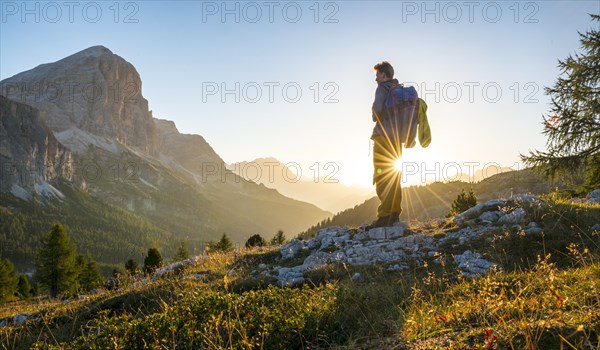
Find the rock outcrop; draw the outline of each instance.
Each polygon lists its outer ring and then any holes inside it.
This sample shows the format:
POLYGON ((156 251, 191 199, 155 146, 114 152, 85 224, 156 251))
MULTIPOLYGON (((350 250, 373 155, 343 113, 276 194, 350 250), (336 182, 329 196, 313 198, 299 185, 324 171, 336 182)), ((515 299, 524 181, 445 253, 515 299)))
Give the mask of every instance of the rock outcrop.
POLYGON ((69 181, 73 178, 73 167, 72 154, 56 140, 52 132, 43 121, 38 110, 30 106, 13 101, 0 95, 0 168, 2 172, 0 176, 0 191, 9 191, 21 198, 26 199, 32 189, 47 194, 57 193, 47 182, 60 178, 69 181))
MULTIPOLYGON (((53 63, 43 64, 4 80, 0 84, 0 94, 16 101, 28 104, 39 109, 42 118, 52 131, 59 133, 75 129, 74 133, 78 134, 77 130, 97 136, 113 139, 124 145, 138 149, 150 155, 156 155, 158 148, 158 135, 151 113, 148 109, 148 102, 142 95, 142 83, 139 75, 133 65, 103 46, 94 46, 79 52, 53 63)), ((78 152, 83 150, 73 149, 78 152)))
MULTIPOLYGON (((280 286, 294 286, 304 282, 305 274, 309 271, 333 263, 344 263, 350 265, 380 265, 389 270, 407 270, 413 265, 422 266, 427 260, 441 263, 448 253, 444 248, 450 246, 459 247, 475 240, 488 233, 496 232, 499 228, 519 230, 529 235, 540 234, 543 230, 527 213, 526 208, 535 210, 548 204, 537 197, 529 194, 518 194, 505 200, 496 199, 481 203, 454 217, 453 221, 460 228, 442 231, 437 234, 428 234, 420 232, 413 232, 403 225, 366 230, 364 226, 352 229, 348 228, 330 227, 322 229, 313 237, 307 240, 294 239, 280 248, 281 258, 285 260, 303 258, 303 263, 292 267, 278 267, 263 270, 262 274, 269 274, 276 278, 280 286)), ((452 259, 464 277, 476 277, 488 273, 496 264, 487 260, 478 252, 466 249, 462 253, 452 255, 452 259)), ((443 226, 448 219, 440 219, 436 224, 443 226)))

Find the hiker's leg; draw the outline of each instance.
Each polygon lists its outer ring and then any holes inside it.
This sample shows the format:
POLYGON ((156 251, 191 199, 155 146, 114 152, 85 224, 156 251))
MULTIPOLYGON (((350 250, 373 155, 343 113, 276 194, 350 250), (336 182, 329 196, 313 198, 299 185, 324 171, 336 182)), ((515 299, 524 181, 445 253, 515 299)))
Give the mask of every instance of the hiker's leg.
POLYGON ((401 195, 399 187, 400 177, 400 173, 395 170, 395 163, 401 154, 401 150, 394 146, 383 137, 374 137, 373 157, 374 171, 373 180, 376 186, 376 191, 381 203, 378 209, 377 216, 380 217, 390 216, 396 209, 400 207, 401 195))
MULTIPOLYGON (((402 212, 401 201, 402 203, 402 191, 401 187, 402 173, 401 171, 396 169, 394 163, 394 175, 392 180, 392 184, 393 192, 391 196, 392 200, 390 207, 391 212, 398 215, 402 212)), ((397 156, 397 159, 401 159, 402 155, 402 147, 401 143, 396 143, 398 144, 394 145, 395 151, 394 151, 397 156)))

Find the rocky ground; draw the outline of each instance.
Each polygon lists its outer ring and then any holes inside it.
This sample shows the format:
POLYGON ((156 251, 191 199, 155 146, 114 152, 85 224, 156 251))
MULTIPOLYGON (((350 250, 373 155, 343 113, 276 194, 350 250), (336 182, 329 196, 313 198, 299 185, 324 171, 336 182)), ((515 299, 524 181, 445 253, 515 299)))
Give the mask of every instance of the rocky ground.
MULTIPOLYGON (((440 264, 448 254, 444 247, 459 247, 488 233, 504 229, 520 231, 527 235, 537 235, 544 231, 528 212, 534 213, 542 209, 547 204, 536 196, 529 194, 519 194, 506 199, 495 199, 479 204, 452 218, 439 220, 416 230, 408 228, 406 224, 400 223, 395 226, 366 230, 364 225, 358 228, 329 227, 318 231, 315 237, 305 240, 294 239, 280 248, 282 261, 304 257, 302 263, 292 267, 270 266, 259 266, 256 272, 276 277, 280 286, 294 286, 304 283, 305 273, 332 263, 343 263, 351 265, 383 265, 389 270, 407 270, 411 264, 422 265, 425 260, 432 260, 440 264)), ((480 252, 465 250, 460 254, 453 254, 452 259, 465 277, 476 277, 485 274, 498 264, 482 258, 480 252)), ((571 200, 577 202, 600 203, 600 189, 589 193, 586 198, 571 200)), ((600 222, 592 227, 592 231, 600 229, 600 222)), ((358 274, 354 279, 361 279, 358 274)))

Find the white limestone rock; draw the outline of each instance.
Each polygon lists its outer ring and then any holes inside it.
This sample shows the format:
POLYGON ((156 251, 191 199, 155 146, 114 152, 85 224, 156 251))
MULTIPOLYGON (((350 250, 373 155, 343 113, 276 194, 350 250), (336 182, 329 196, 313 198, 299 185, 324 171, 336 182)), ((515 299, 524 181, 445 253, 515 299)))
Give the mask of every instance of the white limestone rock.
POLYGON ((463 276, 468 277, 476 277, 487 274, 489 271, 495 264, 486 260, 482 258, 480 254, 469 250, 467 250, 461 254, 454 257, 454 261, 457 264, 459 269, 463 271, 463 276))
POLYGON ((505 215, 500 218, 499 218, 498 222, 502 224, 514 224, 522 222, 525 218, 526 217, 526 213, 524 209, 519 207, 512 211, 512 212, 505 215))
POLYGON ((305 245, 305 242, 297 239, 292 239, 290 242, 280 247, 280 252, 282 256, 282 259, 286 260, 289 259, 293 258, 302 250, 305 245))
POLYGON ((27 313, 22 313, 14 316, 12 320, 12 323, 16 325, 21 325, 25 323, 31 316, 31 314, 27 313))

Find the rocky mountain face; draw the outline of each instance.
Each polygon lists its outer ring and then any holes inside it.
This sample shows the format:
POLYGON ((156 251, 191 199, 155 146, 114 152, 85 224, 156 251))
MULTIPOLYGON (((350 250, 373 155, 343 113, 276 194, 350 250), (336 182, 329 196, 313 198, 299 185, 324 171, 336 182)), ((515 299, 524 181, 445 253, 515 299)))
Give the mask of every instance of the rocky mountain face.
POLYGON ((0 95, 0 168, 2 172, 0 176, 0 190, 13 193, 18 196, 26 196, 27 190, 47 190, 47 182, 59 178, 73 180, 73 167, 72 154, 63 146, 57 140, 41 118, 38 110, 30 106, 13 101, 0 95))
MULTIPOLYGON (((75 129, 98 136, 111 138, 123 145, 135 148, 156 156, 158 149, 158 134, 151 113, 148 109, 148 102, 142 95, 142 83, 139 75, 133 65, 103 46, 94 46, 79 52, 53 63, 43 64, 2 81, 0 85, 0 93, 8 98, 39 108, 42 119, 56 134, 75 129)), ((80 134, 75 130, 68 135, 80 134)))
MULTIPOLYGON (((97 198, 141 216, 160 229, 193 243, 198 248, 207 241, 216 239, 225 231, 236 243, 243 243, 251 234, 260 233, 268 238, 281 229, 291 236, 332 214, 311 204, 288 198, 278 192, 242 178, 227 169, 223 161, 202 136, 182 134, 177 129, 174 122, 154 118, 141 91, 141 79, 133 65, 104 47, 94 46, 53 63, 44 64, 0 82, 0 92, 20 105, 23 110, 39 111, 38 120, 47 124, 45 131, 46 139, 35 147, 23 146, 32 141, 11 130, 20 128, 15 123, 2 139, 2 154, 7 162, 33 162, 31 154, 46 152, 44 172, 32 178, 17 179, 18 175, 3 179, 3 192, 10 191, 12 186, 27 183, 47 186, 44 181, 60 178, 77 186, 97 198), (70 158, 74 161, 71 169, 62 168, 70 158), (40 147, 44 142, 48 149, 40 147)), ((2 101, 2 109, 14 109, 7 99, 2 101)), ((23 190, 19 197, 25 199, 31 191, 23 190)), ((37 141, 43 139, 40 135, 30 138, 37 141)), ((174 242, 158 242, 165 245, 174 242)))
POLYGON ((202 136, 191 134, 181 134, 176 127, 175 122, 156 118, 154 120, 158 132, 158 136, 160 151, 160 158, 163 163, 178 170, 184 174, 192 178, 197 184, 201 184, 205 182, 210 178, 219 178, 222 172, 226 170, 225 163, 221 158, 207 142, 202 136))

